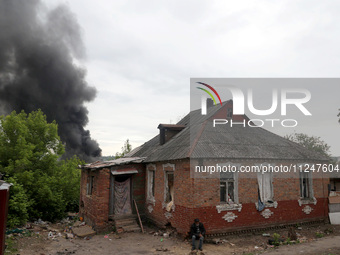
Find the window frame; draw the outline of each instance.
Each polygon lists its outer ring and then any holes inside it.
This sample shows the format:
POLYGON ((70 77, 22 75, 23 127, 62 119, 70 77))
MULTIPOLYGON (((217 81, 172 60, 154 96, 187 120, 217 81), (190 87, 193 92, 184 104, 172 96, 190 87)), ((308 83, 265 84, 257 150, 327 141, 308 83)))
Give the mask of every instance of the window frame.
POLYGON ((220 165, 223 169, 224 166, 228 167, 229 166, 237 167, 235 172, 231 172, 232 174, 232 178, 221 178, 221 174, 220 172, 219 185, 219 203, 216 207, 217 212, 220 213, 223 211, 239 210, 237 211, 241 212, 242 208, 242 204, 239 202, 238 189, 239 176, 238 174, 241 164, 229 163, 225 163, 220 165), (234 187, 234 198, 233 203, 221 201, 221 182, 229 181, 233 179, 234 187))
POLYGON ((167 204, 171 202, 174 202, 174 194, 171 196, 171 193, 169 185, 169 175, 172 175, 172 186, 174 190, 174 184, 175 180, 174 171, 165 171, 165 180, 164 185, 165 183, 164 192, 165 190, 164 197, 164 203, 167 204), (171 199, 169 200, 168 201, 168 197, 171 197, 171 199))
POLYGON ((155 174, 156 176, 155 170, 151 169, 148 169, 147 172, 147 200, 150 202, 155 202, 155 174))
MULTIPOLYGON (((275 195, 274 190, 274 186, 273 184, 274 180, 274 176, 273 172, 265 172, 264 174, 263 170, 258 172, 257 173, 257 182, 260 194, 260 198, 261 196, 261 191, 259 183, 259 176, 261 176, 262 180, 261 180, 263 183, 263 175, 268 174, 270 174, 270 186, 271 196, 271 200, 263 201, 262 202, 262 198, 261 197, 261 202, 264 204, 265 208, 272 208, 270 207, 276 208, 278 207, 278 203, 274 198, 275 195), (267 202, 270 201, 272 202, 267 202)), ((261 170, 261 166, 268 166, 270 165, 274 166, 277 164, 273 163, 269 163, 266 162, 261 164, 256 164, 254 165, 260 167, 261 170)), ((254 203, 257 210, 258 210, 259 206, 259 201, 258 201, 254 203)), ((263 193, 263 190, 262 191, 263 193)))
POLYGON ((86 195, 88 196, 92 196, 94 188, 94 177, 93 175, 89 175, 87 179, 87 186, 86 195))
POLYGON ((238 198, 236 195, 237 192, 236 191, 237 187, 236 189, 235 173, 233 173, 233 178, 221 178, 220 176, 220 203, 223 204, 238 204, 238 198), (231 201, 228 201, 229 189, 229 183, 233 183, 233 198, 231 198, 231 201), (221 189, 222 183, 225 184, 225 199, 223 202, 221 195, 221 189))
POLYGON ((303 200, 312 200, 314 197, 313 185, 312 178, 312 173, 310 172, 299 172, 299 176, 300 192, 300 199, 303 200), (308 180, 305 183, 307 187, 308 196, 305 197, 303 194, 303 179, 308 180))

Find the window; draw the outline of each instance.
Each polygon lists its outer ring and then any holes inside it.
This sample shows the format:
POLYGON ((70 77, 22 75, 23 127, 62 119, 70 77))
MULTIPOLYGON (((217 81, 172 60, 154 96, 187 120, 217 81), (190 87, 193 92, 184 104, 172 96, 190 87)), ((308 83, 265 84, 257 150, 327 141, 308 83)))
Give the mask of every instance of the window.
POLYGON ((165 203, 171 203, 169 202, 173 201, 174 191, 174 173, 172 172, 166 172, 165 187, 165 203))
POLYGON ((274 192, 273 191, 273 186, 272 181, 273 183, 273 177, 272 173, 268 172, 262 173, 257 173, 258 185, 260 197, 262 203, 273 203, 274 192))
POLYGON ((224 202, 229 204, 233 204, 236 202, 235 199, 235 182, 234 173, 230 172, 221 172, 220 175, 220 202, 224 202))
POLYGON ((93 187, 94 180, 94 176, 89 176, 87 180, 87 195, 92 195, 93 187))
POLYGON ((153 170, 148 170, 148 179, 147 196, 148 200, 154 200, 155 188, 155 171, 153 170))
POLYGON ((311 174, 310 172, 300 172, 300 197, 303 199, 312 199, 313 197, 312 181, 311 174))

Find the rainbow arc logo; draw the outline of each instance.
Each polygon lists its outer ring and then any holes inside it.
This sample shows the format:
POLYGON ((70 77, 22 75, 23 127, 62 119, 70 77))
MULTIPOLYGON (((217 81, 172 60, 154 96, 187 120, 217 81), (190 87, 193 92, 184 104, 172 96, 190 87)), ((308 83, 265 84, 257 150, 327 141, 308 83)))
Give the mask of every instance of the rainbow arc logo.
MULTIPOLYGON (((220 99, 220 103, 222 106, 222 102, 220 96, 214 88, 209 85, 202 82, 197 82, 197 83, 205 86, 213 91, 218 98, 219 101, 220 99)), ((197 88, 202 90, 208 94, 212 99, 213 100, 215 105, 217 104, 215 99, 213 95, 214 94, 211 94, 208 90, 198 87, 197 88)))
MULTIPOLYGON (((216 90, 211 86, 205 83, 200 82, 196 82, 206 87, 212 91, 217 97, 222 107, 222 102, 220 97, 216 90)), ((207 107, 206 98, 205 96, 202 96, 201 105, 201 111, 202 115, 206 115, 207 111, 207 107)), ((213 94, 208 90, 204 88, 198 87, 196 88, 199 89, 207 93, 212 99, 215 105, 217 104, 217 103, 213 94)))

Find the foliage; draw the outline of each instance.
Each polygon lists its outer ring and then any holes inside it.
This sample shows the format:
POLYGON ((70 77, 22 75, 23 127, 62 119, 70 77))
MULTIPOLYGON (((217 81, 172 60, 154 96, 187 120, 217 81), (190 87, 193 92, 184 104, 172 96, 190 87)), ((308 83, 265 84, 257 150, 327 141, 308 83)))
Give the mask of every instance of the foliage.
POLYGON ((6 236, 5 242, 7 246, 5 250, 5 254, 12 255, 10 254, 14 254, 17 255, 18 253, 17 245, 18 247, 17 240, 14 236, 8 237, 6 236))
POLYGON ((10 194, 8 224, 10 227, 23 224, 28 218, 40 218, 51 221, 62 218, 67 210, 77 211, 78 207, 80 184, 80 171, 77 166, 83 163, 76 157, 66 160, 60 160, 61 155, 64 153, 64 147, 58 135, 58 127, 55 122, 47 123, 46 117, 40 109, 27 115, 24 111, 18 114, 14 111, 9 116, 0 116, 0 171, 5 175, 4 179, 13 185, 10 189, 10 194))
POLYGON ((313 150, 322 154, 328 157, 330 157, 330 146, 323 141, 320 137, 312 136, 308 136, 307 134, 299 133, 293 133, 295 134, 286 135, 285 138, 289 140, 297 143, 307 148, 308 149, 313 150))
POLYGON ((10 189, 10 201, 8 211, 7 225, 11 228, 14 228, 14 226, 21 225, 25 223, 28 219, 28 209, 30 205, 30 203, 26 194, 26 192, 23 186, 17 182, 16 178, 15 177, 11 177, 7 179, 7 182, 12 183, 13 185, 10 189))
POLYGON ((316 232, 315 234, 317 238, 321 238, 324 237, 324 234, 320 232, 316 232))
POLYGON ((273 236, 274 240, 273 244, 275 245, 273 246, 279 246, 280 244, 280 234, 276 233, 274 233, 273 236))
POLYGON ((129 139, 127 139, 124 144, 124 145, 121 149, 121 153, 117 152, 115 156, 116 158, 120 158, 124 156, 125 154, 129 153, 132 149, 132 147, 129 141, 129 139))
POLYGON ((296 242, 291 242, 291 239, 289 238, 287 238, 284 243, 286 245, 290 245, 295 243, 296 242))

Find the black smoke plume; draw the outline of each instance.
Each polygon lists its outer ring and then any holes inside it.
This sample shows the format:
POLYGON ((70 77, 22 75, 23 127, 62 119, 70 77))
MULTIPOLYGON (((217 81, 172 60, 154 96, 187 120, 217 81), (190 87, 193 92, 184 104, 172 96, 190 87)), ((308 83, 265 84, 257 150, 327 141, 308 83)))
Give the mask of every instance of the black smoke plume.
POLYGON ((2 114, 6 114, 14 110, 19 111, 23 110, 27 113, 40 108, 46 114, 48 121, 56 120, 59 130, 59 134, 62 140, 66 145, 66 157, 76 155, 88 162, 94 160, 102 154, 97 142, 91 139, 89 131, 84 129, 88 122, 88 111, 84 104, 94 99, 96 95, 96 89, 89 86, 85 80, 86 71, 78 63, 84 56, 84 47, 82 41, 80 28, 74 16, 65 5, 59 6, 49 11, 39 0, 0 0, 0 104, 2 114))

